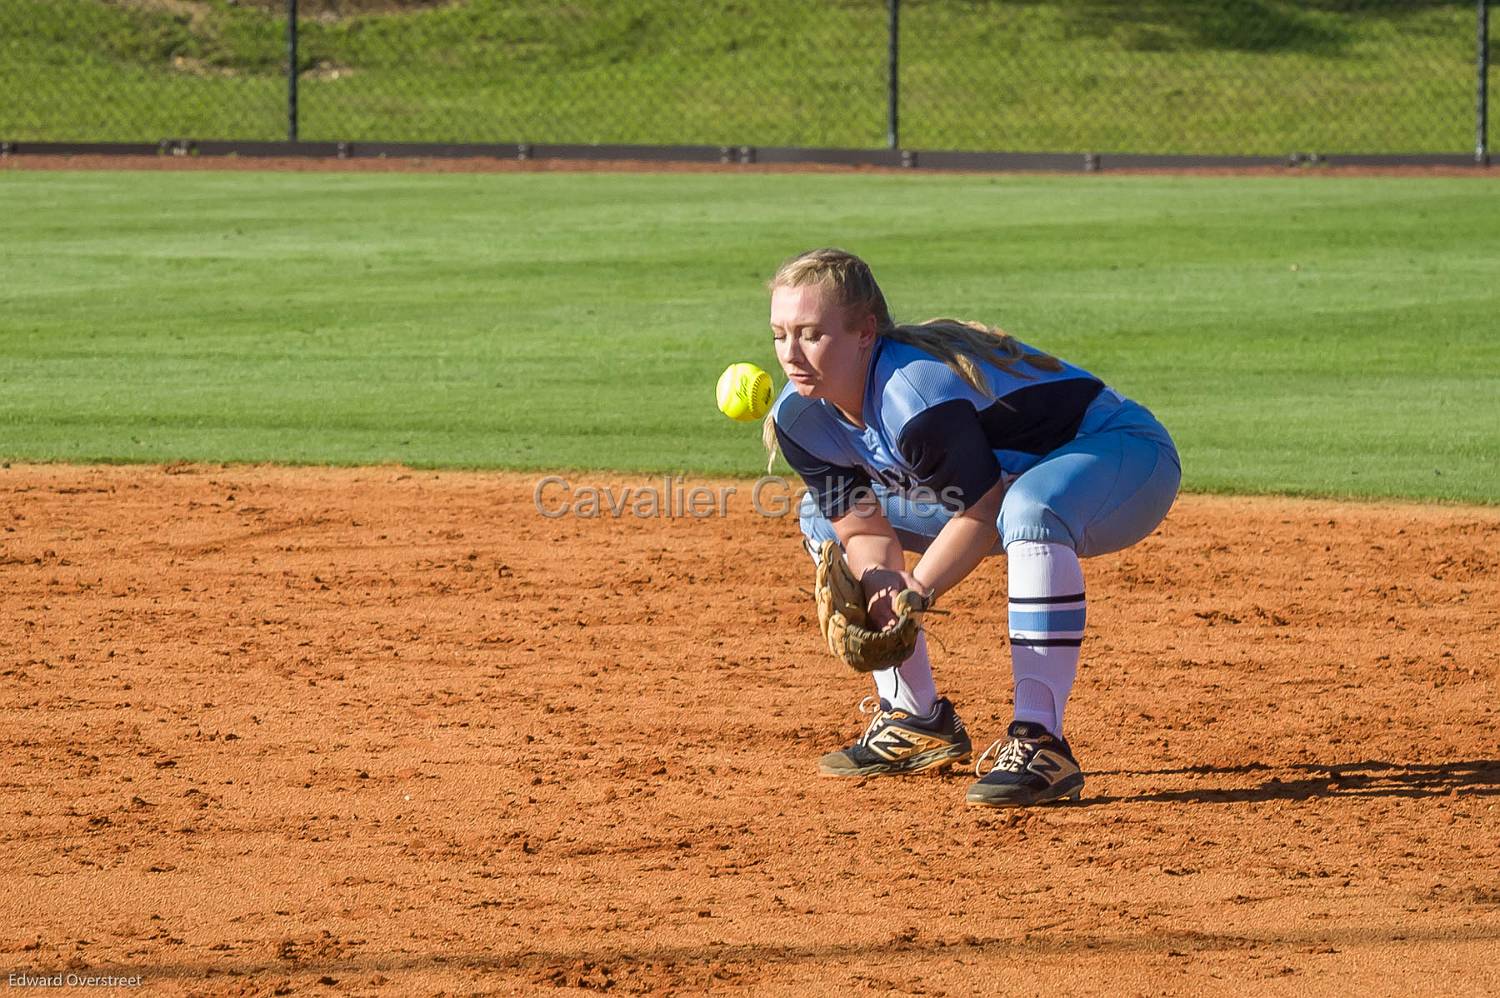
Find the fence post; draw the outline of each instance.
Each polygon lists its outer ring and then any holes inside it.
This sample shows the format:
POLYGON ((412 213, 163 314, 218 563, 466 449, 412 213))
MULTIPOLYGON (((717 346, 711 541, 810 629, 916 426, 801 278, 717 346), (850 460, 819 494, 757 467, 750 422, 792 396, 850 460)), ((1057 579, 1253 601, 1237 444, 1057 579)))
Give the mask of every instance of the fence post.
POLYGON ((887 111, 887 140, 889 149, 896 149, 899 145, 899 26, 900 0, 888 0, 889 21, 888 26, 888 48, 887 71, 888 78, 887 111))
POLYGON ((287 0, 287 135, 289 143, 298 141, 299 110, 298 105, 298 0, 287 0))
POLYGON ((1477 66, 1476 123, 1476 162, 1480 165, 1487 165, 1489 160, 1487 136, 1488 60, 1489 62, 1488 41, 1489 29, 1488 0, 1477 0, 1478 21, 1476 62, 1477 66))

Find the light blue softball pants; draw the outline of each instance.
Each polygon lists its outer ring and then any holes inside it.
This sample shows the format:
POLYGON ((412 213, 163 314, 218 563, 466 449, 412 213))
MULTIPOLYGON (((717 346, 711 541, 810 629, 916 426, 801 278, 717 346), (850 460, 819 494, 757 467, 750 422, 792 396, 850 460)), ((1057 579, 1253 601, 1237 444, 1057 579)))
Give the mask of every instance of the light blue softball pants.
MULTIPOLYGON (((1038 541, 1069 546, 1081 557, 1092 557, 1128 548, 1150 534, 1164 519, 1176 497, 1181 479, 1180 460, 1173 442, 1163 425, 1144 407, 1106 388, 1089 406, 1075 439, 1046 455, 1012 481, 1004 497, 997 521, 1000 537, 990 554, 998 554, 1015 541, 1038 541)), ((914 502, 877 484, 872 489, 906 550, 921 553, 954 514, 939 503, 914 502)), ((804 495, 799 508, 800 527, 813 552, 826 539, 838 540, 831 522, 821 514, 810 495, 804 495)))

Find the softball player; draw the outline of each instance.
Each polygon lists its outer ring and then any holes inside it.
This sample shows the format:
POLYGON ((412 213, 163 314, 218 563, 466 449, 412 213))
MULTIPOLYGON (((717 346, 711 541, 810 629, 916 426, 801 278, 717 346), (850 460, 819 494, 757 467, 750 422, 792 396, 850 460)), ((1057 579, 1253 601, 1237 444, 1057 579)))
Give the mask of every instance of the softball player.
MULTIPOLYGON (((1121 550, 1143 539, 1162 521, 1177 495, 1181 467, 1172 439, 1147 409, 1119 395, 1091 373, 1033 349, 994 329, 949 319, 897 326, 867 264, 845 251, 821 248, 784 263, 771 282, 771 323, 778 360, 788 381, 766 421, 767 447, 778 448, 807 485, 799 520, 809 552, 834 538, 864 588, 873 627, 894 620, 891 598, 906 587, 940 598, 989 555, 1006 554, 1014 714, 1008 733, 981 755, 966 800, 980 806, 1025 806, 1079 795, 1085 778, 1064 736, 1064 710, 1076 673, 1087 610, 1080 558, 1121 550), (903 550, 921 554, 911 572, 906 571, 903 550)), ((820 772, 838 777, 912 773, 969 759, 971 741, 950 700, 937 695, 924 637, 903 665, 874 673, 878 706, 859 740, 820 759, 820 772)))

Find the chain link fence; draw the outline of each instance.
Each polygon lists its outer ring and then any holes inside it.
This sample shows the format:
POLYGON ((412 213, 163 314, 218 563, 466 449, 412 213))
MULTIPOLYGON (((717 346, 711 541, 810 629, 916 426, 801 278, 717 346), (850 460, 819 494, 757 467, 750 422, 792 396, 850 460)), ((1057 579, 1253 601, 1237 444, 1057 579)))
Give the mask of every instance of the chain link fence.
POLYGON ((155 142, 161 139, 422 142, 628 143, 1176 154, 1284 155, 1297 149, 1336 153, 1467 153, 1475 150, 1484 51, 1495 29, 1483 29, 1484 2, 1426 0, 696 0, 189 0, 0 0, 0 139, 24 142, 155 142), (288 80, 289 8, 295 8, 297 77, 288 80))

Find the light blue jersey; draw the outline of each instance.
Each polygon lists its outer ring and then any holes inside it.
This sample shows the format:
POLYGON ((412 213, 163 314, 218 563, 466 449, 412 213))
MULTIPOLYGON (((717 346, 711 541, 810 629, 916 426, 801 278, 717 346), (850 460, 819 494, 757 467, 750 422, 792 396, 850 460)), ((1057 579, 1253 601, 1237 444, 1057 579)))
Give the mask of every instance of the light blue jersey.
POLYGON ((788 460, 815 494, 826 516, 841 515, 853 489, 876 482, 898 492, 946 496, 945 505, 956 508, 972 504, 1004 477, 1018 476, 1046 454, 1075 438, 1087 407, 1104 388, 1101 381, 1083 369, 1063 363, 1061 371, 1048 371, 1018 360, 1012 372, 993 364, 980 364, 991 393, 976 390, 942 360, 912 345, 877 339, 863 404, 864 429, 853 426, 827 401, 801 397, 789 383, 772 409, 780 444, 788 460))
POLYGON ((1018 359, 1012 371, 985 362, 980 365, 991 392, 977 391, 943 361, 917 347, 881 338, 876 341, 863 403, 864 429, 853 425, 829 402, 801 397, 789 384, 772 407, 777 436, 783 454, 809 488, 802 508, 804 533, 819 540, 834 536, 830 521, 844 515, 863 492, 877 496, 907 547, 920 551, 953 514, 973 504, 1001 481, 1009 483, 999 525, 1003 544, 1019 539, 1064 542, 1084 556, 1129 545, 1153 529, 1169 508, 1181 478, 1178 457, 1169 435, 1145 408, 1120 396, 1089 372, 1064 362, 1060 371, 1046 371, 1018 359))

